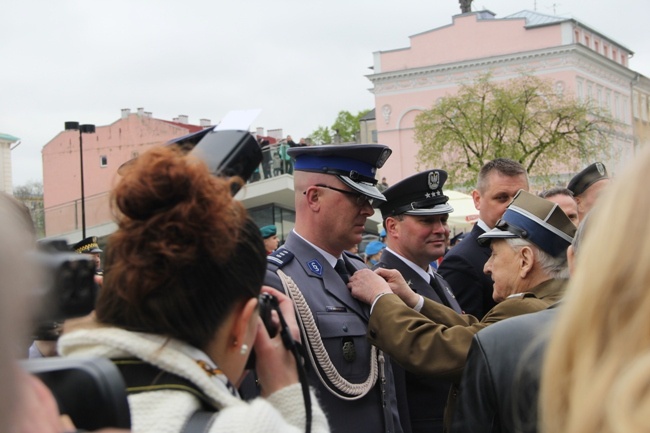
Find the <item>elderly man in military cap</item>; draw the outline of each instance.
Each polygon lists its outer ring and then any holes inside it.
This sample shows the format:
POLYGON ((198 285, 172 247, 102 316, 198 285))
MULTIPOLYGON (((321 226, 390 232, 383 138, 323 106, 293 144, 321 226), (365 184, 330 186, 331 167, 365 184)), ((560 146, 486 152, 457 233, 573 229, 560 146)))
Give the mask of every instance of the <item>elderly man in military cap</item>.
MULTIPOLYGON (((449 378, 456 382, 460 379, 474 333, 491 324, 506 318, 543 310, 561 298, 568 273, 566 251, 572 240, 576 227, 556 204, 521 190, 515 197, 494 229, 479 236, 480 241, 489 243, 492 253, 484 269, 494 282, 493 297, 498 304, 480 320, 470 315, 461 314, 439 303, 423 298, 411 289, 399 272, 380 268, 373 272, 369 270, 357 272, 351 279, 349 285, 354 297, 372 305, 367 337, 373 344, 382 349, 408 370, 419 374, 449 378), (419 314, 415 309, 424 302, 419 314)), ((452 400, 447 409, 453 409, 452 400)), ((448 412, 446 422, 450 421, 448 412)))
POLYGON ((578 208, 578 222, 582 221, 586 215, 593 207, 603 190, 609 183, 609 179, 606 168, 601 162, 597 162, 590 165, 574 176, 567 185, 567 189, 573 193, 573 197, 577 204, 578 208))
MULTIPOLYGON (((387 235, 386 240, 387 247, 383 252, 380 260, 374 269, 379 267, 398 270, 414 292, 422 296, 420 303, 426 298, 447 306, 459 314, 463 313, 447 282, 429 264, 444 255, 450 232, 448 224, 449 213, 453 211, 442 189, 448 176, 445 171, 436 169, 422 172, 409 177, 383 191, 387 201, 379 205, 387 235)), ((400 412, 403 426, 408 419, 412 433, 442 433, 443 427, 444 410, 451 384, 448 380, 427 378, 406 371, 394 362, 393 369, 396 382, 404 381, 405 398, 397 397, 400 403, 404 400, 407 406, 406 413, 400 412)), ((419 311, 420 304, 414 308, 419 311)))
POLYGON ((260 228, 260 232, 263 239, 265 248, 267 255, 270 254, 277 249, 279 244, 279 240, 277 234, 277 229, 275 225, 268 225, 260 228))
POLYGON ((390 361, 365 338, 370 309, 352 297, 347 287, 349 276, 359 269, 370 270, 358 256, 344 252, 362 241, 367 218, 374 213, 373 201, 384 201, 384 196, 377 190, 375 176, 378 168, 382 167, 391 152, 385 145, 357 145, 332 145, 290 148, 287 153, 294 159, 294 177, 296 216, 295 227, 288 235, 284 245, 267 257, 268 267, 265 284, 286 291, 296 304, 298 322, 303 330, 302 340, 308 354, 310 385, 318 390, 319 400, 327 415, 332 432, 401 432, 390 361))

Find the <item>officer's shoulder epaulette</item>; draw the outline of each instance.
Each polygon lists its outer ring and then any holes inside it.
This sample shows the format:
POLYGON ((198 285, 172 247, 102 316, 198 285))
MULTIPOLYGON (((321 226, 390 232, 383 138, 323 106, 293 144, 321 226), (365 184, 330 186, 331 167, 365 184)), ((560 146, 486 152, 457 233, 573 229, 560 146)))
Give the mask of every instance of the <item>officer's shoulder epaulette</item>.
POLYGON ((349 259, 353 260, 357 260, 363 263, 363 259, 357 255, 353 253, 346 251, 344 251, 344 253, 349 259))
POLYGON ((279 269, 289 263, 295 257, 293 253, 284 248, 280 248, 267 256, 267 263, 272 265, 279 269))

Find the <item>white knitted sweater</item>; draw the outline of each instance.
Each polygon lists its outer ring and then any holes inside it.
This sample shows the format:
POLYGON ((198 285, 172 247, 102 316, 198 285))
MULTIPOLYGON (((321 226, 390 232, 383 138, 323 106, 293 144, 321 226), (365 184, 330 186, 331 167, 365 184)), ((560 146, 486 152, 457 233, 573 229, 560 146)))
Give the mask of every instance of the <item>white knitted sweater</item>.
MULTIPOLYGON (((305 410, 299 383, 282 389, 267 398, 258 398, 250 402, 246 402, 231 394, 224 382, 215 377, 210 377, 196 362, 197 358, 208 359, 204 353, 177 340, 172 340, 156 335, 135 333, 116 328, 98 328, 74 331, 61 337, 58 344, 59 353, 63 356, 116 358, 137 357, 164 370, 190 380, 209 397, 220 410, 209 432, 303 432, 305 425, 305 410)), ((128 399, 131 413, 132 429, 133 433, 177 433, 181 431, 186 421, 200 406, 199 399, 184 391, 161 390, 130 395, 128 399)), ((312 392, 312 408, 313 414, 312 433, 329 432, 329 428, 324 414, 312 392)))

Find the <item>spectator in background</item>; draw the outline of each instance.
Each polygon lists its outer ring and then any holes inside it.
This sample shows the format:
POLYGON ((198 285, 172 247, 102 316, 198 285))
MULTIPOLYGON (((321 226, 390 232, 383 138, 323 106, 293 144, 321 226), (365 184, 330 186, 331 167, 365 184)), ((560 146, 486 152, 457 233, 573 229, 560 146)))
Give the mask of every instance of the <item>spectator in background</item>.
POLYGON ((519 190, 528 191, 529 185, 528 176, 524 167, 518 162, 503 158, 498 158, 485 164, 479 172, 476 188, 472 193, 474 204, 479 213, 479 219, 462 243, 450 250, 441 263, 438 272, 451 286, 461 307, 467 313, 481 319, 495 304, 492 296, 493 290, 493 282, 483 271, 485 264, 490 256, 490 247, 478 244, 478 237, 496 226, 497 221, 501 218, 507 207, 519 190))
POLYGON ((278 248, 279 244, 279 239, 277 235, 277 230, 275 225, 267 225, 260 228, 260 232, 263 239, 266 252, 267 255, 270 254, 278 248))
POLYGON ((95 282, 101 287, 103 283, 103 270, 101 267, 101 258, 100 254, 104 251, 98 247, 98 239, 95 235, 84 239, 76 243, 73 247, 74 251, 80 254, 86 254, 91 255, 95 264, 95 282))
POLYGON ((268 179, 272 176, 273 162, 271 151, 270 141, 263 137, 258 137, 258 142, 263 155, 262 167, 263 171, 264 179, 268 179))
POLYGON ((382 192, 386 190, 390 186, 387 182, 387 181, 386 177, 382 177, 381 182, 377 184, 377 186, 378 190, 382 192))
POLYGON ((601 162, 597 162, 590 165, 574 176, 566 187, 572 192, 578 208, 578 219, 580 222, 593 207, 602 191, 610 183, 606 168, 601 162))
POLYGON ((576 269, 569 284, 567 295, 553 327, 544 359, 540 393, 540 430, 544 433, 620 433, 649 431, 650 389, 650 256, 650 227, 648 220, 650 205, 645 179, 650 169, 650 151, 644 149, 629 165, 601 197, 589 216, 589 230, 576 261, 576 269))
POLYGON ((379 241, 372 241, 367 244, 365 251, 365 256, 366 254, 365 260, 366 264, 371 268, 375 266, 378 262, 382 251, 386 246, 383 242, 379 241))
POLYGON ((539 196, 555 203, 559 205, 564 212, 575 225, 578 226, 578 207, 576 202, 573 197, 573 193, 567 188, 559 187, 555 187, 539 193, 539 196))

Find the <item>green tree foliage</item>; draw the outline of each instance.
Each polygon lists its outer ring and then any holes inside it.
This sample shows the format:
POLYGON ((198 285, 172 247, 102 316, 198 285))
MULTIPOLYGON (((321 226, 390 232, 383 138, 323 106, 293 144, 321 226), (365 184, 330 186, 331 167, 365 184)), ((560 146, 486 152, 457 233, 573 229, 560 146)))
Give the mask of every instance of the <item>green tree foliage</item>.
POLYGON ((357 137, 360 131, 360 119, 367 114, 370 110, 363 110, 354 115, 348 111, 342 110, 338 114, 333 124, 330 128, 319 126, 317 130, 312 133, 310 137, 315 144, 328 144, 334 141, 341 143, 353 143, 357 141, 357 137))
POLYGON ((443 168, 449 173, 449 179, 452 187, 470 187, 484 163, 495 158, 504 157, 518 161, 533 175, 548 179, 555 167, 574 161, 604 156, 609 148, 607 138, 614 124, 613 120, 587 101, 582 102, 556 92, 550 81, 526 75, 505 82, 493 83, 491 77, 488 73, 479 77, 473 83, 461 85, 456 95, 443 98, 430 109, 419 114, 415 121, 415 139, 421 146, 417 156, 420 166, 441 166, 440 161, 444 160, 443 168))
POLYGON ((332 138, 331 133, 328 127, 320 126, 309 136, 313 144, 319 145, 332 143, 332 138))

